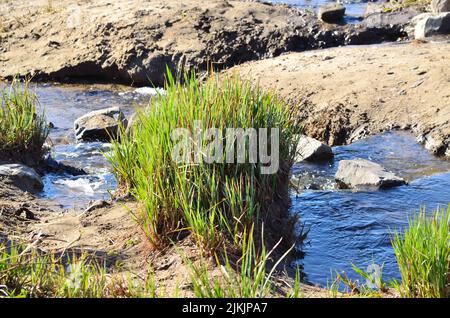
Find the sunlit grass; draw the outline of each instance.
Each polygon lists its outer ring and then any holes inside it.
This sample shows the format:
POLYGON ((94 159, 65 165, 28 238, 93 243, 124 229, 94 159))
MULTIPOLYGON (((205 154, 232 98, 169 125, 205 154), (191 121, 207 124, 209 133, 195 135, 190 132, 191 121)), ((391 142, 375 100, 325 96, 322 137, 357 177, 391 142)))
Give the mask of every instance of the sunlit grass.
POLYGON ((392 243, 403 282, 396 284, 397 289, 403 297, 450 297, 450 205, 446 209, 439 209, 433 212, 433 216, 427 216, 425 209, 421 209, 419 213, 415 215, 410 219, 409 226, 404 233, 397 233, 393 236, 392 243))
MULTIPOLYGON (((245 233, 242 248, 241 257, 235 262, 230 261, 226 252, 222 254, 222 259, 216 258, 217 265, 220 265, 221 275, 213 278, 209 272, 207 264, 203 261, 198 264, 187 261, 191 269, 191 280, 195 296, 199 298, 259 298, 280 295, 276 290, 273 274, 277 266, 287 255, 289 250, 276 261, 268 272, 268 265, 271 255, 274 250, 268 251, 263 247, 259 252, 255 244, 252 232, 245 233)), ((287 297, 297 298, 301 295, 300 284, 300 276, 298 272, 292 285, 288 290, 287 297)))
POLYGON ((49 133, 44 114, 37 111, 38 99, 36 94, 31 91, 27 82, 21 84, 18 80, 14 80, 10 85, 1 92, 0 111, 0 160, 11 161, 20 161, 27 160, 36 163, 42 158, 43 150, 43 145, 49 133))
POLYGON ((186 76, 184 83, 176 82, 169 72, 165 95, 159 94, 144 112, 138 112, 136 124, 128 135, 122 131, 119 141, 113 143, 112 151, 108 158, 122 187, 126 187, 141 204, 138 220, 154 246, 163 246, 183 233, 192 233, 200 247, 213 251, 226 240, 240 249, 244 243, 243 234, 253 228, 260 228, 263 221, 269 224, 277 219, 274 206, 282 200, 287 201, 287 179, 293 160, 299 126, 286 103, 272 92, 264 92, 258 87, 236 77, 219 78, 213 75, 203 83, 194 76, 186 76), (192 131, 197 120, 206 128, 214 127, 219 129, 234 128, 280 128, 280 169, 274 174, 260 174, 261 163, 178 163, 171 156, 176 143, 170 136, 175 128, 186 128, 192 131))
POLYGON ((150 271, 146 280, 136 280, 130 275, 114 274, 108 273, 107 268, 99 262, 85 254, 81 255, 66 255, 62 258, 61 255, 49 254, 18 244, 13 244, 8 246, 0 244, 0 297, 69 297, 74 298, 87 297, 91 298, 108 297, 157 297, 155 280, 150 271))

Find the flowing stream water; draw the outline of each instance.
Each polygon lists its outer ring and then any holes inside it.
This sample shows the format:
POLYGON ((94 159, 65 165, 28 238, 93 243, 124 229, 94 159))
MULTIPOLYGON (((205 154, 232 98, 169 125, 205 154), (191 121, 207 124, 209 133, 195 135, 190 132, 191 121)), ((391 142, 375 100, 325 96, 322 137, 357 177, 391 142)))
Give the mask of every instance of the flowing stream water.
MULTIPOLYGON (((450 162, 431 156, 408 132, 391 132, 361 140, 346 146, 333 147, 335 157, 333 161, 325 164, 299 163, 293 167, 293 180, 302 191, 292 190, 292 202, 291 213, 299 213, 301 221, 309 230, 306 242, 301 247, 305 255, 295 263, 302 265, 306 281, 324 286, 332 279, 331 271, 345 271, 352 278, 359 278, 351 270, 352 262, 364 269, 373 262, 381 266, 384 262, 383 274, 386 279, 400 278, 390 241, 391 230, 405 228, 409 216, 421 206, 426 206, 430 211, 440 205, 445 207, 450 201, 450 162), (380 191, 357 191, 336 189, 334 177, 339 161, 353 158, 365 158, 377 162, 409 181, 408 185, 380 191)), ((90 111, 118 105, 129 116, 135 108, 147 104, 150 97, 132 88, 114 85, 77 85, 33 84, 40 99, 41 106, 45 109, 47 120, 53 123, 55 128, 51 130, 50 137, 53 143, 52 156, 56 160, 86 170, 89 174, 77 177, 51 173, 43 176, 45 187, 41 195, 60 204, 66 209, 81 211, 93 200, 109 198, 109 191, 115 190, 116 182, 103 155, 109 148, 109 143, 76 143, 73 131, 73 123, 76 118, 90 111)))
POLYGON ((407 132, 391 132, 358 141, 350 145, 334 147, 335 158, 332 162, 324 164, 314 164, 303 162, 294 166, 293 172, 295 181, 303 190, 298 193, 292 190, 292 213, 299 213, 300 219, 309 230, 306 242, 302 248, 305 254, 303 259, 299 259, 296 263, 303 265, 305 277, 310 282, 324 286, 331 283, 336 271, 345 273, 352 279, 360 278, 352 269, 352 263, 364 270, 373 263, 383 268, 383 277, 387 280, 400 278, 394 254, 390 241, 392 231, 404 229, 408 223, 408 218, 422 206, 427 208, 428 212, 440 206, 446 208, 450 201, 450 161, 436 158, 416 142, 415 138, 407 132), (399 187, 376 191, 337 190, 334 178, 340 159, 364 158, 379 163, 389 170, 406 179, 409 184, 399 187))
MULTIPOLYGON (((375 2, 377 1, 361 0, 344 0, 340 2, 345 6, 346 10, 344 20, 347 23, 358 23, 364 15, 368 2, 375 2)), ((317 12, 320 6, 332 3, 336 3, 336 0, 269 0, 266 2, 281 3, 288 4, 288 5, 302 9, 317 12)))
POLYGON ((39 84, 35 89, 40 101, 40 106, 44 109, 47 120, 53 124, 55 128, 51 129, 50 138, 53 144, 51 155, 55 160, 73 167, 80 168, 86 171, 87 175, 74 176, 67 174, 48 173, 43 177, 44 189, 41 196, 56 201, 66 209, 83 210, 91 201, 110 198, 110 191, 116 187, 116 180, 111 172, 111 168, 104 155, 110 149, 110 144, 101 142, 76 142, 73 127, 74 121, 79 117, 91 111, 115 106, 119 106, 126 116, 130 116, 136 108, 141 107, 147 103, 150 97, 141 90, 117 85, 73 85, 39 84))

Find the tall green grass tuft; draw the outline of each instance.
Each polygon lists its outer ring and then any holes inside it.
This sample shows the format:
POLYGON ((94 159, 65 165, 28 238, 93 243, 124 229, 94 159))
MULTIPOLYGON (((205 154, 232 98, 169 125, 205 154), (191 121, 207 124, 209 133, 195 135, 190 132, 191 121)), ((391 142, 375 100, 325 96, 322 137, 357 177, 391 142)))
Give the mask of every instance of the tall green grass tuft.
POLYGON ((12 244, 6 245, 0 244, 0 297, 12 297, 16 298, 29 297, 73 297, 77 298, 84 297, 156 297, 156 286, 154 276, 150 275, 142 281, 133 279, 130 275, 126 277, 120 274, 114 275, 108 273, 105 266, 85 254, 80 256, 66 254, 64 258, 60 255, 46 254, 33 248, 29 248, 20 244, 12 244))
MULTIPOLYGON (((193 75, 185 76, 183 83, 176 81, 168 71, 165 89, 167 94, 160 94, 153 99, 146 110, 138 113, 136 122, 128 134, 123 130, 108 156, 121 186, 128 190, 143 205, 137 218, 153 244, 158 247, 177 239, 178 235, 191 233, 200 246, 213 251, 226 240, 239 248, 245 244, 243 234, 250 231, 250 227, 261 228, 263 221, 266 228, 286 217, 285 205, 288 200, 287 182, 297 143, 297 135, 301 128, 286 103, 272 92, 264 92, 258 87, 235 76, 222 78, 213 75, 202 83, 193 75), (193 133, 196 121, 201 123, 203 129, 214 127, 223 130, 222 139, 226 128, 279 128, 280 136, 279 156, 280 166, 275 174, 260 174, 261 163, 208 163, 180 163, 172 159, 172 153, 178 141, 172 139, 171 135, 175 128, 187 128, 193 133)), ((182 155, 192 158, 195 154, 189 151, 182 155)), ((208 144, 208 140, 203 137, 201 146, 208 144)), ((283 230, 278 226, 279 235, 283 230)))
MULTIPOLYGON (((270 257, 276 246, 271 251, 267 251, 263 246, 259 251, 255 244, 253 236, 253 229, 248 234, 244 232, 244 243, 242 246, 241 256, 235 263, 230 261, 226 252, 222 255, 224 256, 222 261, 216 257, 216 261, 220 268, 222 273, 218 277, 214 277, 209 273, 207 263, 203 259, 199 264, 195 264, 184 258, 191 268, 191 279, 194 295, 198 298, 259 298, 272 296, 277 294, 273 274, 278 265, 288 254, 289 250, 279 258, 277 262, 271 266, 271 270, 267 273, 268 265, 271 260, 270 257)), ((297 271, 293 286, 288 289, 288 297, 297 298, 300 296, 300 275, 297 271)))
POLYGON ((419 213, 410 219, 409 226, 403 234, 395 233, 392 239, 392 243, 402 278, 402 283, 396 286, 398 290, 403 297, 450 297, 450 206, 446 209, 439 209, 435 211, 431 217, 427 217, 425 209, 421 209, 419 213))
POLYGON ((6 88, 1 92, 0 111, 0 161, 27 161, 32 163, 36 163, 42 158, 43 152, 43 145, 49 133, 44 114, 38 113, 37 109, 38 101, 36 94, 32 93, 29 88, 28 82, 22 83, 14 79, 10 86, 6 88))

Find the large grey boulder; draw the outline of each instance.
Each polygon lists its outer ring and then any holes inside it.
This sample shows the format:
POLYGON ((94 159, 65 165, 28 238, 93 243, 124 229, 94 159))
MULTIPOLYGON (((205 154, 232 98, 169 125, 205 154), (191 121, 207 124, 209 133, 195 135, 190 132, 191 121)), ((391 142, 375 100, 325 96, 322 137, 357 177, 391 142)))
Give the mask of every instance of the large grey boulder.
POLYGON ((77 119, 74 123, 74 128, 77 140, 92 141, 108 141, 112 138, 116 138, 120 124, 126 126, 127 122, 124 115, 118 106, 109 108, 91 112, 77 119))
POLYGON ((437 34, 450 34, 450 12, 445 12, 439 14, 433 15, 428 13, 422 14, 414 18, 411 22, 415 25, 414 32, 414 37, 417 39, 423 39, 430 36, 437 34))
POLYGON ((437 13, 448 12, 450 11, 450 0, 432 0, 431 3, 431 9, 433 13, 437 13))
POLYGON ((16 186, 20 188, 31 192, 43 190, 43 183, 40 177, 35 170, 25 165, 21 164, 5 164, 0 166, 0 177, 2 177, 11 180, 16 186))
POLYGON ((334 155, 331 148, 327 145, 313 138, 301 135, 303 136, 300 136, 295 158, 295 161, 298 162, 305 160, 310 161, 321 161, 328 160, 332 159, 334 155))
POLYGON ((368 188, 372 187, 379 188, 385 188, 397 186, 405 184, 405 180, 397 176, 391 172, 386 171, 381 165, 367 160, 358 158, 353 160, 343 160, 339 162, 338 170, 336 173, 335 178, 337 183, 340 188, 368 188))
POLYGON ((318 13, 318 18, 325 22, 331 22, 329 23, 337 22, 343 19, 346 9, 342 4, 337 3, 335 4, 331 4, 325 5, 320 7, 318 13))

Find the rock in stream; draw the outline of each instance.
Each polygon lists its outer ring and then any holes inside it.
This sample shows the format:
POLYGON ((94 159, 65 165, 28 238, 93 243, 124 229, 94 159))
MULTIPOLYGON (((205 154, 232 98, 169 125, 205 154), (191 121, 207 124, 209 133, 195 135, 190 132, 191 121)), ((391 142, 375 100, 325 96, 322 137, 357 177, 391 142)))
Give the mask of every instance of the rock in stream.
POLYGON ((127 121, 119 107, 112 107, 105 109, 91 112, 77 119, 74 123, 74 128, 77 140, 90 141, 108 141, 112 138, 116 138, 120 123, 126 127, 127 121))
POLYGON ((335 176, 336 181, 339 187, 344 189, 349 188, 366 188, 364 187, 387 188, 402 185, 406 183, 404 179, 397 176, 394 173, 386 171, 382 166, 374 162, 364 159, 358 159, 351 160, 343 160, 339 162, 339 166, 335 176))

